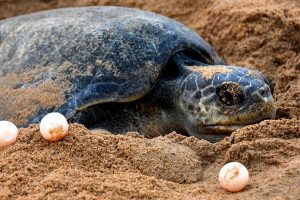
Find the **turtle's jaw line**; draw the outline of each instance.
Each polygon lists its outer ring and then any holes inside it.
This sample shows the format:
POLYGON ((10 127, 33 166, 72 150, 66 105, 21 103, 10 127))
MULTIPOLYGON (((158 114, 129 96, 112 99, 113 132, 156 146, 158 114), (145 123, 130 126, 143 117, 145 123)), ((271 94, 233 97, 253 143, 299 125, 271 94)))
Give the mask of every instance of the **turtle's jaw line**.
POLYGON ((274 119, 275 115, 274 117, 272 116, 273 117, 268 117, 261 119, 255 120, 257 121, 252 121, 251 123, 239 124, 234 124, 233 122, 229 122, 220 124, 209 125, 205 126, 209 129, 216 130, 223 132, 223 131, 228 132, 232 132, 242 128, 249 125, 254 125, 252 124, 258 123, 262 121, 270 119, 274 119))
POLYGON ((209 129, 218 130, 223 132, 224 131, 228 132, 232 132, 242 128, 248 125, 249 125, 251 124, 246 124, 244 125, 210 125, 206 127, 209 129))
MULTIPOLYGON (((214 129, 214 128, 219 129, 224 129, 231 130, 235 131, 236 130, 244 127, 250 125, 261 122, 261 121, 270 119, 274 119, 275 116, 268 116, 270 117, 266 117, 254 120, 248 120, 248 123, 244 123, 241 121, 237 121, 235 122, 236 117, 232 117, 232 119, 228 121, 217 124, 212 124, 206 125, 206 127, 214 129), (238 122, 240 123, 237 123, 238 122)), ((246 122, 247 120, 243 121, 246 122)))

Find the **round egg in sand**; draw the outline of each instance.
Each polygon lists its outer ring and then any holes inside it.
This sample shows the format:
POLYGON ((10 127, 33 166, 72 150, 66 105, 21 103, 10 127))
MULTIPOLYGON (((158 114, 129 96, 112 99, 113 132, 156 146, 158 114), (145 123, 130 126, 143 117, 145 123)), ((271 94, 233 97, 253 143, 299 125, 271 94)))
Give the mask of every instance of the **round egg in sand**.
POLYGON ((16 142, 16 141, 18 134, 18 128, 12 123, 8 121, 0 121, 0 148, 2 148, 10 145, 16 142))
POLYGON ((219 181, 222 187, 228 191, 232 192, 236 192, 240 191, 245 188, 249 180, 249 174, 247 169, 245 166, 238 162, 232 162, 228 163, 221 168, 219 175, 219 181))
POLYGON ((40 131, 43 137, 48 141, 53 142, 58 141, 64 138, 68 133, 68 123, 66 119, 63 115, 59 113, 53 112, 54 113, 50 113, 43 117, 40 124, 40 131))

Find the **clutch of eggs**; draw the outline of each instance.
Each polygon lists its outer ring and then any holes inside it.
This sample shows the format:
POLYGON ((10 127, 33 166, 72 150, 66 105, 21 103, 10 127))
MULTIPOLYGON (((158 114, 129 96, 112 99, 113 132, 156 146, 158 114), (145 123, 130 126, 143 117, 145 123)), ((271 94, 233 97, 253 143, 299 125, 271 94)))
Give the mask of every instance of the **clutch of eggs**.
MULTIPOLYGON (((62 114, 58 113, 49 113, 41 120, 40 127, 40 132, 43 137, 47 140, 53 142, 58 141, 64 138, 68 133, 68 123, 66 119, 62 114)), ((12 122, 6 121, 0 121, 0 148, 3 148, 10 145, 15 143, 17 139, 18 133, 18 129, 12 122)))

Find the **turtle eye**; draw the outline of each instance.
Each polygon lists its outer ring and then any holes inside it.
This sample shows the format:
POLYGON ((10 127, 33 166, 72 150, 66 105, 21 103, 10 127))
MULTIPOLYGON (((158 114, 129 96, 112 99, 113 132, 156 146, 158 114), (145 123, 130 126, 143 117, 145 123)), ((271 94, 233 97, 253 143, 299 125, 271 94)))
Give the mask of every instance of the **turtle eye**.
POLYGON ((239 104, 243 101, 244 97, 243 92, 239 84, 231 82, 226 82, 224 83, 223 83, 216 88, 216 92, 220 102, 226 105, 230 106, 239 104))

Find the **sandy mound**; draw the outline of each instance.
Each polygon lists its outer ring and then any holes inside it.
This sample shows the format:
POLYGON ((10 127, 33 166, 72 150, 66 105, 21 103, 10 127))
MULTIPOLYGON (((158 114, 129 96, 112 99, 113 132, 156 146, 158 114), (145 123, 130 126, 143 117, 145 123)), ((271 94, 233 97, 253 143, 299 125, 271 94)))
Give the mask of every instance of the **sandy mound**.
POLYGON ((0 19, 38 10, 69 6, 98 5, 118 5, 135 7, 156 12, 178 20, 195 30, 214 46, 219 54, 230 64, 257 68, 269 76, 276 85, 275 96, 278 108, 277 119, 246 127, 219 142, 214 144, 191 137, 186 137, 173 133, 166 136, 152 139, 146 139, 135 133, 117 136, 104 132, 91 132, 80 125, 71 125, 69 136, 57 143, 48 143, 41 138, 36 124, 20 131, 18 142, 0 152, 0 197, 4 199, 11 198, 31 198, 76 199, 80 198, 93 199, 157 199, 299 199, 300 195, 300 48, 300 4, 295 1, 282 2, 269 0, 261 1, 220 1, 214 0, 204 1, 182 0, 160 1, 152 0, 144 1, 132 0, 116 1, 112 0, 102 1, 93 0, 89 1, 78 0, 72 1, 53 0, 19 1, 0 1, 0 19), (218 172, 223 165, 231 161, 239 161, 246 165, 250 172, 250 183, 244 191, 237 193, 228 193, 218 185, 218 172))
POLYGON ((37 124, 21 130, 18 142, 14 145, 1 151, 0 157, 1 161, 0 167, 1 171, 0 175, 1 185, 0 195, 4 198, 12 197, 41 198, 46 196, 52 198, 65 198, 94 197, 123 199, 134 198, 138 199, 149 198, 196 199, 203 197, 216 199, 221 196, 231 198, 281 198, 286 197, 295 198, 300 196, 299 186, 300 168, 300 121, 294 120, 276 120, 263 122, 258 125, 249 126, 236 132, 231 136, 217 143, 212 144, 204 140, 199 140, 193 137, 186 137, 173 133, 166 136, 152 139, 147 139, 135 133, 130 133, 126 135, 115 135, 103 132, 91 132, 81 125, 75 124, 71 125, 69 135, 62 141, 55 143, 46 142, 41 136, 37 124), (218 184, 218 173, 223 164, 231 161, 239 161, 245 164, 250 171, 251 179, 249 186, 242 192, 233 194, 225 192, 218 184))

